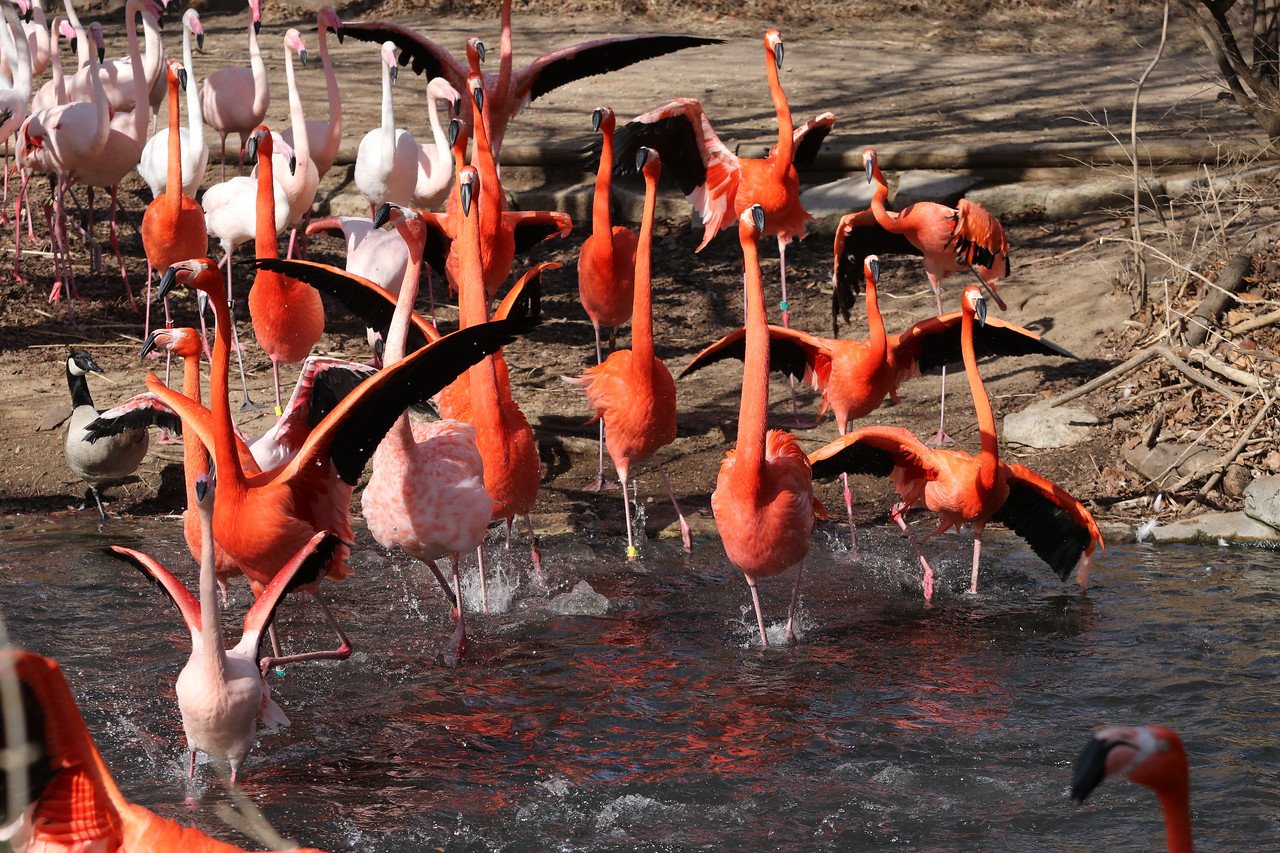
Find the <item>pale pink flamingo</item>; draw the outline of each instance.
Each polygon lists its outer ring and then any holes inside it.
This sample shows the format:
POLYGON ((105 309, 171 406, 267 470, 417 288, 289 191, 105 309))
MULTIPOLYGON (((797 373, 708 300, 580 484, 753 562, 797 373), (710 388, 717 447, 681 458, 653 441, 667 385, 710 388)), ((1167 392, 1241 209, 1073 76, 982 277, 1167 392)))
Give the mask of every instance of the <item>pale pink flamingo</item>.
MULTIPOLYGON (((514 71, 511 17, 512 0, 502 0, 499 73, 485 75, 483 86, 492 106, 490 123, 495 157, 499 154, 507 125, 528 103, 566 84, 626 67, 638 62, 697 46, 723 43, 723 39, 676 35, 632 35, 606 38, 580 43, 539 57, 519 71, 514 71)), ((444 77, 457 91, 468 89, 469 66, 411 28, 386 20, 343 22, 341 33, 363 41, 382 43, 389 40, 396 44, 402 65, 411 62, 414 73, 431 77, 444 77)), ((464 98, 464 118, 469 127, 474 125, 473 105, 464 98)), ((484 59, 482 43, 480 60, 484 59)))
MULTIPOLYGON (((51 79, 45 82, 32 96, 29 112, 33 114, 47 108, 67 103, 66 81, 60 55, 61 39, 71 43, 73 52, 77 50, 76 46, 85 43, 77 38, 74 26, 64 16, 56 16, 50 23, 50 71, 51 79)), ((87 63, 87 44, 84 49, 87 63)), ((106 51, 99 51, 99 58, 106 51)))
MULTIPOLYGON (((338 230, 343 236, 346 247, 344 268, 347 272, 373 282, 393 295, 398 294, 407 267, 410 262, 409 248, 397 229, 374 228, 372 220, 360 217, 329 217, 313 220, 307 227, 308 235, 338 230)), ((384 332, 371 326, 367 330, 367 339, 376 356, 379 351, 379 342, 384 341, 384 332)))
MULTIPOLYGON (((327 174, 336 159, 342 136, 342 112, 341 95, 329 53, 327 38, 331 30, 340 33, 342 24, 335 10, 330 6, 323 6, 317 13, 316 19, 322 68, 325 75, 328 106, 328 119, 307 119, 306 124, 310 155, 320 178, 327 174)), ((292 149, 297 150, 293 126, 282 131, 281 138, 292 149)))
POLYGON ((437 102, 442 99, 449 102, 451 112, 456 114, 460 110, 461 96, 444 78, 432 78, 427 85, 427 107, 433 142, 419 145, 417 178, 411 204, 417 208, 432 210, 439 209, 449 195, 453 182, 453 170, 452 145, 460 129, 451 122, 447 133, 441 125, 437 111, 437 102))
MULTIPOLYGON (((183 16, 183 66, 186 76, 186 102, 188 126, 180 129, 183 192, 194 198, 204 178, 209 152, 204 135, 204 125, 191 49, 191 37, 195 36, 198 48, 203 52, 204 30, 196 9, 188 9, 183 16)), ((166 187, 168 158, 167 152, 169 131, 167 127, 159 130, 149 139, 143 151, 137 170, 151 190, 153 198, 162 194, 166 187)))
POLYGON ((319 173, 311 156, 310 141, 301 100, 296 87, 293 57, 296 52, 305 68, 308 56, 307 50, 298 30, 289 28, 284 37, 285 65, 291 125, 297 144, 296 148, 286 147, 281 136, 275 133, 272 158, 274 179, 284 190, 288 202, 287 219, 290 235, 286 257, 293 256, 298 229, 310 211, 319 185, 319 173))
POLYGON ((406 206, 411 204, 418 177, 418 147, 412 135, 403 128, 396 128, 392 89, 398 71, 395 45, 388 41, 381 46, 382 84, 381 126, 366 133, 360 142, 354 166, 353 178, 357 187, 370 203, 371 213, 383 203, 390 202, 406 206))
POLYGON ((270 97, 268 78, 257 40, 261 17, 260 0, 248 0, 250 15, 248 40, 250 61, 250 67, 233 67, 221 69, 206 77, 200 88, 200 98, 204 119, 219 135, 222 168, 221 179, 226 179, 225 143, 227 135, 234 132, 240 135, 240 169, 243 170, 245 146, 248 135, 263 122, 269 105, 270 97))
MULTIPOLYGON (((20 28, 28 44, 28 52, 30 59, 29 68, 33 79, 42 76, 49 67, 51 59, 51 43, 49 25, 43 0, 35 0, 29 3, 25 0, 19 0, 19 9, 21 16, 20 28)), ((12 79, 13 75, 7 57, 4 64, 0 66, 0 71, 12 79)))
POLYGON ((4 139, 4 203, 7 207, 9 172, 8 164, 10 140, 17 133, 28 114, 32 80, 32 53, 27 39, 12 8, 5 3, 4 21, 0 28, 0 40, 3 44, 3 56, 9 60, 11 75, 8 80, 0 79, 0 139, 4 139))
MULTIPOLYGON (((163 6, 153 0, 148 0, 131 13, 126 3, 125 21, 129 47, 129 57, 109 60, 101 64, 102 83, 113 114, 133 111, 137 100, 134 79, 137 67, 133 61, 137 40, 136 18, 138 14, 142 14, 145 45, 145 51, 141 63, 145 96, 141 99, 142 111, 149 116, 151 108, 150 92, 162 75, 164 64, 163 52, 160 45, 159 18, 163 13, 163 6)), ((86 100, 92 96, 93 87, 86 68, 82 68, 65 82, 68 97, 73 100, 86 100)))
POLYGON ((203 752, 218 764, 229 766, 230 782, 234 787, 242 764, 256 742, 259 721, 273 727, 290 725, 288 718, 270 696, 270 691, 258 660, 258 647, 280 601, 292 587, 316 583, 341 542, 337 535, 319 531, 282 567, 246 614, 240 642, 227 650, 217 596, 213 526, 214 485, 206 474, 195 481, 194 492, 201 533, 198 599, 166 568, 146 554, 114 544, 107 553, 129 563, 157 584, 177 607, 192 638, 192 653, 177 678, 176 693, 189 753, 189 777, 194 779, 196 751, 203 752))

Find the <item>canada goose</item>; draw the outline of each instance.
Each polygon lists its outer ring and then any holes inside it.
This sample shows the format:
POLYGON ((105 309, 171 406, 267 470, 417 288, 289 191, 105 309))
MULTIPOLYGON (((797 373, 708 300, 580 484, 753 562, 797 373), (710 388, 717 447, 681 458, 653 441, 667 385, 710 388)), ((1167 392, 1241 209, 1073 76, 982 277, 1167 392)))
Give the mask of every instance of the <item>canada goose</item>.
POLYGON ((92 401, 86 378, 88 372, 102 373, 102 369, 86 350, 73 350, 66 362, 66 373, 73 408, 65 440, 64 451, 67 464, 76 475, 89 484, 86 497, 91 494, 103 519, 106 515, 97 487, 101 483, 126 477, 137 469, 148 449, 149 440, 146 427, 130 430, 93 442, 87 439, 86 427, 100 415, 92 401))

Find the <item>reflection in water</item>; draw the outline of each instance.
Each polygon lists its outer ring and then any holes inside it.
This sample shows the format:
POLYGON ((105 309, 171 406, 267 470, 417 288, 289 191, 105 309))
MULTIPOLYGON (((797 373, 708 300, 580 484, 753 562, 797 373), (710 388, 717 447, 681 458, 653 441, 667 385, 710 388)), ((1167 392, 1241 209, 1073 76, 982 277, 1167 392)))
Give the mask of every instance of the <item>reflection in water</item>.
MULTIPOLYGON (((1151 850, 1161 846, 1158 812, 1146 793, 1116 785, 1077 810, 1065 795, 1070 762, 1086 734, 1103 723, 1162 722, 1180 728, 1192 754, 1197 830, 1206 849, 1266 850, 1280 831, 1280 753, 1268 722, 1277 718, 1275 614, 1280 603, 1280 554, 1239 550, 1112 548, 1084 597, 1061 585, 1011 543, 992 537, 988 587, 979 599, 964 597, 968 540, 939 538, 942 576, 955 582, 927 608, 920 602, 912 566, 890 532, 869 531, 860 564, 847 554, 814 554, 808 563, 800 645, 764 651, 753 645, 739 580, 713 543, 700 543, 691 559, 660 541, 640 569, 622 564, 616 543, 546 542, 553 589, 544 594, 519 586, 507 612, 467 617, 476 632, 466 666, 448 671, 437 660, 446 614, 433 587, 370 547, 356 550, 354 577, 329 587, 358 648, 348 664, 293 666, 272 690, 295 724, 264 739, 244 769, 244 790, 287 836, 332 850, 607 850, 638 847, 890 850, 1151 850), (611 603, 603 617, 561 616, 549 600, 584 579, 611 603)), ((110 541, 139 545, 171 565, 188 565, 178 525, 166 520, 117 522, 103 528, 23 519, 0 532, 0 603, 17 642, 60 659, 108 762, 132 799, 229 839, 237 837, 213 813, 227 795, 216 783, 187 788, 173 684, 188 642, 179 619, 157 592, 96 552, 110 541), (193 814, 182 803, 189 792, 200 802, 193 814)), ((304 645, 323 629, 311 607, 286 603, 279 622, 288 645, 304 645)), ((225 618, 238 621, 249 597, 241 591, 225 618)))

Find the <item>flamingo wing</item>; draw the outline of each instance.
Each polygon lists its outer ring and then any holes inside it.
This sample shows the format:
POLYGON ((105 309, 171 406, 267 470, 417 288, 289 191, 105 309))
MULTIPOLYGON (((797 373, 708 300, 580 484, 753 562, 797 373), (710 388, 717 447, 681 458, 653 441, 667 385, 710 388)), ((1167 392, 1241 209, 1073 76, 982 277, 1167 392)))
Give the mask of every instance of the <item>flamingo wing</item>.
POLYGON ((183 584, 154 558, 140 552, 117 545, 113 545, 104 550, 105 554, 128 563, 147 577, 167 595, 180 612, 186 626, 194 639, 201 631, 200 608, 199 602, 183 584))
POLYGON ((239 652, 256 657, 262 635, 272 621, 277 607, 287 594, 301 586, 312 584, 318 581, 342 542, 338 536, 330 532, 320 530, 310 539, 274 577, 246 614, 244 622, 244 632, 236 648, 239 652))
MULTIPOLYGON (((334 297, 370 328, 384 330, 389 329, 397 298, 374 282, 333 266, 314 262, 273 258, 258 258, 256 264, 259 269, 281 273, 313 287, 319 291, 334 297)), ((441 338, 437 328, 414 311, 411 315, 411 324, 406 348, 411 352, 441 338)))
POLYGON ((572 228, 572 220, 567 214, 554 211, 509 211, 502 214, 504 225, 512 229, 514 233, 516 252, 523 253, 539 243, 552 237, 567 237, 572 228))
MULTIPOLYGON (((793 141, 794 145, 792 163, 799 170, 812 166, 823 143, 835 124, 836 118, 832 112, 825 112, 793 129, 793 141)), ((777 143, 769 149, 769 157, 775 156, 777 143)))
POLYGON ((541 277, 545 271, 562 268, 563 264, 559 262, 544 262, 528 270, 511 288, 495 309, 492 316, 495 321, 508 318, 514 310, 518 313, 526 298, 530 300, 527 310, 536 316, 540 314, 541 277))
POLYGON ((417 76, 425 74, 428 78, 442 76, 458 89, 464 88, 468 69, 446 50, 413 29, 387 20, 370 20, 345 23, 335 31, 340 41, 347 36, 363 41, 379 44, 388 41, 393 42, 399 50, 399 63, 407 66, 412 59, 412 69, 417 76))
MULTIPOLYGON (((17 670, 17 679, 24 736, 29 747, 34 749, 31 760, 26 763, 26 777, 24 787, 27 801, 16 804, 21 807, 40 801, 62 768, 49 744, 48 726, 51 720, 35 687, 28 681, 33 674, 38 681, 42 675, 41 671, 46 663, 56 668, 54 662, 26 652, 6 651, 4 655, 5 664, 0 671, 7 675, 10 664, 17 670), (33 659, 26 667, 22 666, 24 659, 33 659)), ((16 728, 16 721, 5 717, 5 709, 0 707, 0 730, 3 734, 3 743, 7 748, 16 728)), ((7 797, 15 784, 14 779, 20 771, 15 768, 9 770, 3 792, 7 797)))
POLYGON ((1093 516, 1081 503, 1060 487, 1022 465, 1006 465, 1009 494, 1007 500, 990 518, 1003 524, 1028 543, 1032 550, 1065 581, 1076 567, 1087 572, 1090 557, 1096 547, 1106 548, 1093 516))
POLYGON ((121 404, 102 413, 86 427, 86 439, 92 442, 130 430, 152 426, 168 429, 176 434, 182 434, 182 421, 174 410, 163 402, 155 394, 147 392, 133 397, 121 404))
POLYGON ((864 259, 870 255, 924 255, 905 236, 889 232, 877 223, 871 210, 867 209, 842 216, 835 233, 832 306, 833 334, 838 334, 838 321, 841 316, 848 323, 857 294, 861 292, 864 279, 864 259))
MULTIPOLYGON (((211 455, 215 444, 212 416, 207 407, 166 386, 155 374, 149 371, 146 378, 146 383, 149 391, 159 397, 162 403, 170 408, 180 417, 184 431, 189 430, 194 431, 211 455)), ((240 462, 249 477, 260 473, 260 467, 254 458, 251 450, 237 429, 233 436, 240 462)))
POLYGON ((814 479, 824 479, 834 477, 842 473, 864 474, 887 477, 898 467, 909 473, 912 479, 922 478, 929 479, 936 475, 938 469, 932 458, 932 451, 910 431, 899 427, 872 426, 854 430, 809 455, 814 479))
POLYGON ((455 234, 454 227, 454 217, 446 213, 433 213, 425 211, 418 211, 426 227, 426 236, 423 253, 424 260, 434 272, 442 276, 446 274, 446 262, 455 234))
POLYGON ((287 405, 275 425, 254 442, 252 448, 261 468, 267 470, 278 467, 294 457, 313 428, 366 378, 376 372, 371 366, 334 358, 310 355, 304 362, 296 385, 287 405))
POLYGON ((580 43, 540 57, 515 75, 513 88, 521 109, 531 101, 557 88, 587 77, 600 75, 626 67, 636 63, 693 47, 724 43, 724 39, 681 35, 633 35, 598 39, 580 43))
MULTIPOLYGON (((821 340, 803 332, 770 324, 769 329, 769 363, 772 370, 818 385, 825 383, 830 374, 831 358, 821 340)), ((698 353, 680 373, 678 378, 683 378, 713 363, 727 359, 744 360, 746 329, 740 327, 698 353)))
POLYGON ((1009 246, 1003 229, 998 219, 979 204, 962 198, 958 204, 954 218, 955 222, 952 232, 958 259, 968 264, 990 268, 994 266, 998 257, 1002 257, 1005 263, 1005 275, 1012 271, 1008 256, 1009 246))
POLYGON ((535 288, 525 290, 525 296, 507 319, 471 326, 448 335, 375 374, 344 399, 310 434, 302 449, 282 472, 285 479, 292 479, 327 457, 345 482, 354 486, 377 446, 398 417, 409 406, 427 401, 483 357, 494 353, 536 325, 540 318, 532 309, 540 296, 535 288))
MULTIPOLYGON (((902 333, 890 337, 889 344, 897 370, 897 383, 924 373, 961 362, 961 312, 952 312, 915 323, 902 333)), ((1030 330, 990 316, 984 325, 975 325, 973 339, 976 357, 1038 355, 1057 356, 1078 360, 1078 356, 1030 330)))

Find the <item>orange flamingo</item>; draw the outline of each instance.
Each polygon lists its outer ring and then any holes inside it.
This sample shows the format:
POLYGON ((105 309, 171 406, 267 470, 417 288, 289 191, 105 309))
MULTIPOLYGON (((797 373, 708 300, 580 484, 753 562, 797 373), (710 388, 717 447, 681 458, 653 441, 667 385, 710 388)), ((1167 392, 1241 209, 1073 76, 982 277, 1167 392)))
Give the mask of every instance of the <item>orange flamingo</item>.
POLYGON ((739 238, 743 253, 747 296, 747 328, 742 391, 736 446, 722 462, 710 503, 727 555, 744 574, 750 588, 762 645, 769 646, 756 583, 757 578, 779 575, 795 565, 796 573, 786 628, 787 640, 794 639, 794 616, 800 588, 802 561, 807 554, 814 521, 814 503, 809 462, 791 434, 780 430, 767 430, 769 367, 769 345, 764 294, 756 242, 766 229, 765 211, 756 204, 739 217, 739 238))
MULTIPOLYGON (((27 812, 6 815, 5 823, 21 820, 24 824, 17 832, 30 835, 30 850, 109 850, 136 853, 161 850, 180 850, 186 853, 243 853, 242 848, 219 841, 194 828, 173 822, 126 800, 106 766, 84 722, 74 698, 56 661, 20 649, 0 649, 0 674, 8 685, 13 677, 22 688, 21 721, 3 712, 14 705, 6 701, 0 710, 6 735, 24 739, 34 747, 37 756, 27 773, 11 776, 6 789, 13 795, 19 787, 26 793, 19 801, 30 807, 27 812)), ((299 853, 320 853, 309 849, 299 853)))
MULTIPOLYGON (((228 396, 230 314, 217 266, 208 258, 179 263, 167 271, 160 288, 161 298, 180 282, 207 294, 217 317, 209 410, 166 387, 149 373, 147 387, 180 415, 185 430, 194 430, 214 457, 219 487, 214 516, 214 537, 241 568, 259 594, 295 552, 318 531, 334 532, 343 542, 326 566, 326 576, 339 580, 351 573, 345 562, 354 535, 350 525, 349 506, 352 489, 379 442, 404 409, 431 396, 475 361, 501 347, 534 322, 524 311, 514 318, 461 331, 440 340, 364 381, 315 427, 290 463, 266 473, 246 472, 237 449, 228 396)), ((309 588, 341 643, 335 650, 292 655, 271 663, 321 659, 346 659, 352 646, 319 594, 318 584, 309 588)))
MULTIPOLYGON (((864 341, 828 339, 777 326, 769 326, 770 367, 807 382, 823 396, 819 418, 830 408, 841 436, 846 434, 849 422, 866 416, 881 406, 886 396, 897 402, 900 383, 937 367, 961 362, 961 311, 920 321, 899 334, 887 335, 878 306, 877 289, 880 261, 872 254, 864 259, 866 307, 870 338, 864 341)), ((991 318, 975 331, 974 345, 981 356, 1034 354, 1077 358, 1072 354, 1028 329, 991 318)), ((743 358, 745 329, 738 329, 700 352, 680 374, 681 378, 724 358, 743 358)), ((841 474, 852 543, 856 549, 856 536, 847 474, 841 474)))
POLYGON ((627 484, 632 466, 653 457, 677 514, 685 550, 691 550, 690 531, 656 452, 674 441, 676 434, 676 391, 674 381, 665 365, 654 355, 651 279, 651 250, 658 178, 661 172, 660 156, 650 149, 641 148, 638 154, 646 188, 644 207, 635 264, 632 312, 632 350, 616 350, 603 362, 570 382, 580 385, 603 425, 604 438, 620 480, 627 530, 627 559, 638 559, 638 550, 634 543, 627 484))
POLYGON ((216 596, 217 583, 215 549, 212 532, 214 491, 210 477, 202 475, 195 479, 193 495, 200 533, 200 567, 198 599, 177 578, 151 556, 120 546, 110 546, 107 553, 133 566, 163 590, 178 609, 191 635, 192 649, 188 662, 177 677, 176 693, 189 753, 189 778, 194 778, 197 750, 229 769, 230 784, 234 787, 240 767, 255 744, 259 720, 274 727, 290 725, 287 716, 272 699, 257 655, 262 636, 273 617, 276 608, 291 588, 315 582, 339 542, 331 533, 318 533, 285 565, 245 615, 243 636, 233 648, 226 648, 216 596))
MULTIPOLYGON (((307 357, 324 332, 324 309, 319 294, 308 286, 271 271, 258 269, 248 297, 249 311, 257 341, 272 361, 276 416, 282 415, 279 370, 280 363, 298 363, 307 357)), ((275 228, 275 208, 271 136, 266 127, 258 126, 249 139, 251 158, 258 157, 258 179, 255 253, 257 258, 278 258, 279 252, 275 228)))
POLYGON ((705 225, 703 238, 696 251, 701 251, 717 233, 748 209, 757 204, 765 210, 767 234, 777 238, 781 263, 782 325, 789 326, 790 315, 787 294, 785 247, 790 241, 805 238, 808 223, 813 219, 800 204, 797 165, 809 165, 835 122, 834 115, 826 112, 796 129, 779 77, 784 52, 781 34, 773 28, 764 34, 767 78, 778 122, 778 141, 765 158, 739 158, 720 140, 697 99, 683 98, 670 101, 634 119, 618 131, 614 156, 614 170, 620 174, 632 173, 637 149, 643 145, 657 150, 705 225))
POLYGON ((1189 769, 1185 749, 1179 736, 1172 730, 1162 726, 1150 725, 1132 728, 1108 728, 1097 732, 1078 757, 1073 772, 1071 798, 1080 804, 1106 777, 1119 774, 1154 791, 1162 807, 1168 853, 1192 853, 1193 847, 1189 797, 1189 769))
MULTIPOLYGON (((514 71, 511 17, 512 0, 502 0, 499 73, 485 76, 483 82, 486 94, 493 104, 491 124, 495 155, 500 151, 507 124, 531 101, 567 84, 691 47, 723 43, 723 39, 676 35, 633 35, 605 38, 581 43, 541 56, 519 71, 514 71)), ((411 28, 386 20, 344 22, 338 30, 339 38, 347 36, 380 44, 389 39, 396 44, 401 64, 411 63, 415 74, 444 78, 459 91, 464 90, 468 73, 475 68, 474 64, 465 65, 448 52, 411 28)), ((469 123, 474 122, 470 104, 466 104, 467 112, 464 117, 469 123)), ((485 57, 482 43, 475 54, 480 61, 485 57)), ((468 59, 472 51, 468 44, 468 59)))
POLYGON ((1086 585, 1093 551, 1104 543, 1090 512, 1066 491, 1021 465, 1008 465, 999 459, 994 414, 977 368, 974 340, 974 322, 986 321, 986 303, 979 286, 966 286, 962 300, 961 349, 981 436, 981 450, 976 457, 961 451, 929 448, 912 433, 903 428, 874 426, 856 429, 809 456, 815 477, 824 478, 843 472, 889 476, 902 499, 892 514, 907 536, 924 570, 922 585, 926 601, 932 598, 934 573, 904 519, 905 512, 921 501, 942 520, 930 537, 967 523, 973 525, 974 541, 970 594, 976 594, 983 528, 991 520, 1001 521, 1029 543, 1033 551, 1064 580, 1075 570, 1082 589, 1086 585))
MULTIPOLYGON (((167 72, 169 99, 169 120, 167 182, 165 191, 149 204, 142 219, 141 234, 148 265, 147 291, 144 327, 144 337, 150 330, 151 289, 154 270, 166 270, 172 263, 207 254, 208 240, 203 212, 195 200, 184 192, 181 182, 181 153, 179 89, 187 86, 185 70, 180 63, 169 61, 167 72)), ((166 304, 166 326, 168 322, 168 308, 166 304)))
MULTIPOLYGON (((1000 222, 982 206, 962 198, 956 209, 932 202, 918 202, 897 213, 887 210, 888 184, 880 169, 875 149, 867 148, 863 156, 867 181, 877 183, 870 209, 877 226, 887 232, 903 236, 923 255, 926 274, 934 293, 938 314, 942 315, 941 281, 952 274, 967 269, 971 270, 1003 311, 1006 307, 996 291, 996 282, 1009 273, 1008 243, 1000 222)), ((952 441, 944 430, 946 374, 943 370, 939 430, 929 443, 939 446, 952 441)), ((858 220, 858 213, 842 218, 840 232, 858 220)))
MULTIPOLYGON (((614 111, 607 106, 598 108, 592 114, 593 129, 602 134, 602 146, 593 199, 593 231, 581 246, 578 264, 579 298, 592 323, 595 336, 597 364, 603 360, 600 331, 603 325, 615 330, 631 318, 636 257, 636 235, 626 226, 612 224, 610 208, 613 154, 613 138, 616 121, 614 111)), ((604 439, 604 420, 601 418, 598 454, 598 471, 596 480, 586 487, 586 491, 601 491, 607 488, 603 473, 604 439)))

